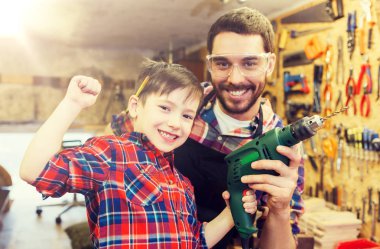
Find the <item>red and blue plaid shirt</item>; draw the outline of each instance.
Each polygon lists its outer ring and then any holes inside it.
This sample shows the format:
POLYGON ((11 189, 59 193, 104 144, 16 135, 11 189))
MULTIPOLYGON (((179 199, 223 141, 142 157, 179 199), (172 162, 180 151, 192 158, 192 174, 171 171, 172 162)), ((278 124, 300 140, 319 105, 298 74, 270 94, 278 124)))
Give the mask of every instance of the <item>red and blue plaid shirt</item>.
MULTIPOLYGON (((259 112, 252 120, 249 127, 242 127, 232 131, 227 134, 221 134, 217 119, 212 108, 217 97, 211 93, 209 100, 204 105, 200 113, 196 119, 190 135, 190 138, 198 142, 219 152, 226 154, 231 152, 252 140, 253 136, 258 128, 258 121, 260 118, 259 112)), ((304 204, 301 195, 303 193, 304 185, 304 163, 302 159, 298 173, 299 175, 296 188, 293 194, 290 205, 291 209, 291 218, 292 233, 296 236, 300 231, 298 224, 298 220, 304 211, 304 204)), ((277 127, 283 127, 282 121, 277 114, 274 113, 269 101, 263 98, 261 106, 263 116, 261 119, 263 124, 262 129, 262 134, 277 127)), ((133 125, 124 111, 118 115, 113 116, 113 120, 111 124, 114 133, 119 135, 133 130, 133 125)), ((256 191, 256 199, 258 200, 260 205, 266 206, 268 198, 268 194, 260 191, 256 191)), ((262 230, 264 224, 263 221, 259 221, 257 225, 260 231, 262 230)))
POLYGON ((191 183, 172 166, 173 158, 173 153, 167 153, 163 154, 154 147, 145 136, 139 133, 132 132, 124 134, 120 137, 113 136, 95 137, 88 140, 83 146, 64 150, 54 156, 48 163, 40 175, 33 184, 39 192, 46 196, 59 197, 68 192, 80 193, 85 196, 88 220, 93 241, 95 248, 110 248, 114 249, 125 248, 207 248, 204 236, 204 225, 197 220, 195 200, 191 183))

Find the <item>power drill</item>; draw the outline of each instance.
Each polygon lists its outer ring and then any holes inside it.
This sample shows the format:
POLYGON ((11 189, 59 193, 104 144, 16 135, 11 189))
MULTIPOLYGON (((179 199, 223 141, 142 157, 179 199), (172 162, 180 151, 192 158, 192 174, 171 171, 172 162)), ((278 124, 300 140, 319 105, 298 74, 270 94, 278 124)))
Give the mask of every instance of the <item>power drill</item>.
POLYGON ((275 128, 263 134, 226 156, 225 160, 228 165, 228 178, 227 183, 230 196, 230 207, 235 226, 239 233, 244 245, 243 240, 247 240, 252 234, 257 232, 257 228, 252 224, 256 214, 253 216, 244 211, 242 199, 244 190, 249 189, 248 185, 241 182, 241 177, 245 175, 269 174, 274 175, 278 175, 278 173, 272 170, 256 170, 251 168, 251 163, 262 159, 279 160, 288 166, 290 160, 276 151, 277 145, 292 146, 315 135, 317 131, 321 128, 326 118, 315 115, 310 117, 305 117, 297 121, 282 128, 275 128))

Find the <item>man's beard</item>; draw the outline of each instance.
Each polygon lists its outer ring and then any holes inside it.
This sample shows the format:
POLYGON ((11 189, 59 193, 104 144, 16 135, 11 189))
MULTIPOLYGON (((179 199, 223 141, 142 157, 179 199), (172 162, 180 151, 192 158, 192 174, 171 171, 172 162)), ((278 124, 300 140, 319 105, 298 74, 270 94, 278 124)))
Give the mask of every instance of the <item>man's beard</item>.
POLYGON ((219 86, 219 89, 214 87, 216 91, 216 96, 224 110, 225 110, 229 113, 234 114, 242 114, 246 112, 255 105, 257 101, 259 101, 261 95, 263 91, 266 84, 266 77, 265 80, 263 87, 257 91, 257 85, 249 85, 249 87, 246 86, 242 87, 242 86, 231 88, 232 87, 223 86, 219 86), (229 106, 226 100, 223 96, 221 92, 225 90, 240 90, 242 89, 246 89, 254 94, 244 106, 240 106, 239 104, 234 105, 232 102, 229 106))

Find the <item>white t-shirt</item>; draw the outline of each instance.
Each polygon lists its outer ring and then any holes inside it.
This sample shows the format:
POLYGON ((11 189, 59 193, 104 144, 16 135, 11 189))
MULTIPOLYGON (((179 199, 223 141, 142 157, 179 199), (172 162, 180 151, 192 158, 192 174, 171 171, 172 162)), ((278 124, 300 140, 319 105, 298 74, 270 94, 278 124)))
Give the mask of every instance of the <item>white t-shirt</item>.
POLYGON ((218 101, 215 102, 213 109, 221 131, 221 134, 227 134, 232 131, 238 128, 247 127, 251 126, 250 125, 251 120, 245 121, 241 121, 231 117, 223 112, 220 107, 218 101))

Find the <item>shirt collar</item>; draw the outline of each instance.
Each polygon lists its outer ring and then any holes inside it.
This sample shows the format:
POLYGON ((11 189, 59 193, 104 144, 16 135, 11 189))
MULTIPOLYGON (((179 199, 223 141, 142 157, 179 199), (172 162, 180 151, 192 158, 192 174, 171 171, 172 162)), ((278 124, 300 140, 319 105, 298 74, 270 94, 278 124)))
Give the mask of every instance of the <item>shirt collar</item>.
MULTIPOLYGON (((164 158, 169 161, 170 165, 173 165, 174 158, 174 154, 173 151, 169 152, 163 152, 158 149, 149 139, 145 134, 138 132, 128 132, 130 133, 125 133, 121 136, 126 138, 133 143, 134 143, 145 150, 153 152, 156 157, 159 158, 165 157, 164 158)), ((126 121, 130 127, 133 127, 133 125, 129 115, 127 115, 125 119, 125 123, 126 121)))
MULTIPOLYGON (((210 123, 215 122, 213 127, 219 127, 214 113, 213 108, 216 102, 216 95, 215 91, 211 91, 205 98, 205 101, 203 102, 203 106, 200 112, 200 116, 207 122, 210 123)), ((252 119, 249 127, 241 128, 232 131, 228 134, 225 135, 251 136, 256 130, 259 123, 260 117, 259 111, 252 119)))

